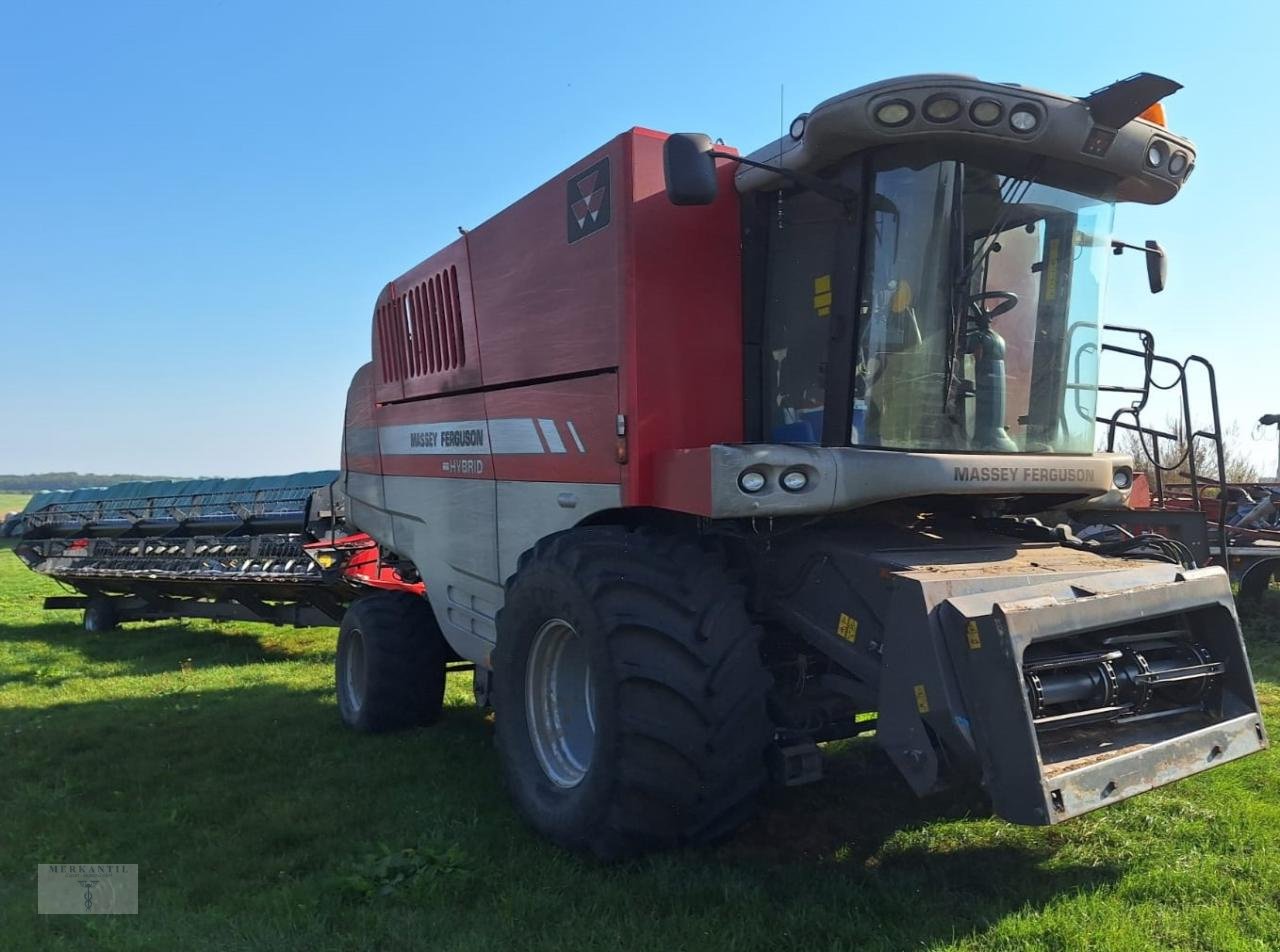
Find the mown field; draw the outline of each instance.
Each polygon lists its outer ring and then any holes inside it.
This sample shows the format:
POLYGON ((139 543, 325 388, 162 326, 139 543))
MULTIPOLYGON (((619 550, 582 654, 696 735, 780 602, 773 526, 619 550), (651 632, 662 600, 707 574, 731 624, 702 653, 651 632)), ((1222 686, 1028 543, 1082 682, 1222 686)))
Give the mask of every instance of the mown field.
POLYGON ((24 506, 30 497, 28 494, 20 494, 0 492, 0 519, 8 512, 19 510, 24 506))
MULTIPOLYGON (((105 634, 85 634, 73 613, 43 613, 39 599, 59 589, 0 548, 0 950, 459 949, 656 950, 903 949, 1275 949, 1280 946, 1280 755, 1270 752, 1052 829, 1023 829, 974 814, 972 797, 917 802, 869 743, 850 744, 835 757, 832 780, 775 795, 762 818, 720 849, 663 856, 604 868, 550 848, 526 831, 507 806, 486 720, 470 705, 469 682, 455 675, 443 723, 411 734, 357 737, 341 729, 331 691, 334 630, 298 632, 259 625, 149 624, 105 634), (39 862, 140 863, 140 913, 135 917, 41 917, 36 914, 35 869, 39 862)), ((1247 633, 1273 736, 1280 736, 1280 591, 1247 619, 1247 633)))

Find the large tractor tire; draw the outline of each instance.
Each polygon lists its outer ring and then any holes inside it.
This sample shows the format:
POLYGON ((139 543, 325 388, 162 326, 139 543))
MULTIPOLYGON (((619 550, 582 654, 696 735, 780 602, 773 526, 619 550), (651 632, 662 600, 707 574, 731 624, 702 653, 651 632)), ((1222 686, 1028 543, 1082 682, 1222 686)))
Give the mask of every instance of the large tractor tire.
POLYGON ((507 782, 517 807, 534 828, 562 846, 612 860, 650 850, 719 840, 752 816, 767 777, 766 751, 773 738, 765 700, 771 681, 759 658, 759 631, 746 612, 743 588, 731 578, 722 561, 693 541, 650 531, 608 526, 575 529, 549 537, 521 558, 517 572, 507 583, 504 608, 498 613, 493 692, 498 747, 507 782))
POLYGON ((348 608, 341 623, 335 665, 338 705, 344 724, 358 731, 377 734, 431 723, 440 716, 449 650, 427 600, 409 593, 387 592, 360 598, 348 608))

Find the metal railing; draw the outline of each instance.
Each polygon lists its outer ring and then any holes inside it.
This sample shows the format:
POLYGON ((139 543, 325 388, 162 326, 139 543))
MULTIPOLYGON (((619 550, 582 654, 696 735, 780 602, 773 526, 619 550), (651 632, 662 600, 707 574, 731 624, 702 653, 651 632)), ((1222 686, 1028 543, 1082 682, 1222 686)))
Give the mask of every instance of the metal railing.
POLYGON ((1221 420, 1214 368, 1208 360, 1194 354, 1180 362, 1156 353, 1154 335, 1145 329, 1116 325, 1103 325, 1104 331, 1138 338, 1138 348, 1103 342, 1100 350, 1142 360, 1143 381, 1141 386, 1099 385, 1099 392, 1131 395, 1135 398, 1129 406, 1119 408, 1108 417, 1098 415, 1095 421, 1107 427, 1106 450, 1114 451, 1117 432, 1122 430, 1134 433, 1150 467, 1154 482, 1153 509, 1165 510, 1168 503, 1166 473, 1182 474, 1182 466, 1189 481, 1190 501, 1195 511, 1204 512, 1204 492, 1216 488, 1216 526, 1221 558, 1225 561, 1228 547, 1227 528, 1227 484, 1221 420), (1143 417, 1155 390, 1180 392, 1182 435, 1144 424, 1143 417), (1212 420, 1212 429, 1197 428, 1193 420, 1188 372, 1194 364, 1205 373, 1212 420), (1197 447, 1202 441, 1210 445, 1217 473, 1203 473, 1198 470, 1197 447), (1176 444, 1186 442, 1178 459, 1170 463, 1161 460, 1161 440, 1176 444), (1156 367, 1170 367, 1174 375, 1172 382, 1161 384, 1152 377, 1156 367))

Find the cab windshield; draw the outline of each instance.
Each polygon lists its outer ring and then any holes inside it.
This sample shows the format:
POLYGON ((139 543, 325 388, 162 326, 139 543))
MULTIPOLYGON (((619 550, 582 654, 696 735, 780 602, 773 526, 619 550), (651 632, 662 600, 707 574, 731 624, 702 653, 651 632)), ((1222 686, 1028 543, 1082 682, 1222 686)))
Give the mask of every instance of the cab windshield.
MULTIPOLYGON (((914 166, 886 162, 874 169, 861 255, 861 290, 852 373, 850 444, 872 447, 951 452, 1088 454, 1093 452, 1099 318, 1110 244, 1114 204, 1036 181, 1035 173, 1002 174, 971 163, 947 160, 914 166)), ((826 393, 828 331, 822 325, 833 274, 854 263, 839 260, 836 216, 822 199, 807 193, 791 197, 791 234, 771 243, 766 322, 772 366, 773 441, 818 441, 826 399, 840 397, 826 393), (796 281, 814 299, 807 314, 781 307, 778 280, 796 281)))

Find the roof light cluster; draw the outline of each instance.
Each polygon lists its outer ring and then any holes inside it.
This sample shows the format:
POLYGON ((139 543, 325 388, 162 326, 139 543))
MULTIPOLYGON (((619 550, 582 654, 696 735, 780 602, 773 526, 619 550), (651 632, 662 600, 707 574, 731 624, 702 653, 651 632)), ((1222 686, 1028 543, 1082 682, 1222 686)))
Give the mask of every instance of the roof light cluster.
POLYGON ((1043 110, 1041 106, 1029 101, 1018 102, 1009 106, 994 98, 986 96, 977 98, 968 103, 960 96, 950 93, 938 93, 928 97, 920 106, 908 99, 899 97, 882 101, 874 107, 873 116, 876 123, 887 128, 899 128, 911 122, 919 112, 928 123, 943 125, 957 121, 967 114, 973 125, 992 130, 1006 120, 1008 129, 1020 135, 1029 135, 1037 131, 1043 123, 1043 110))

